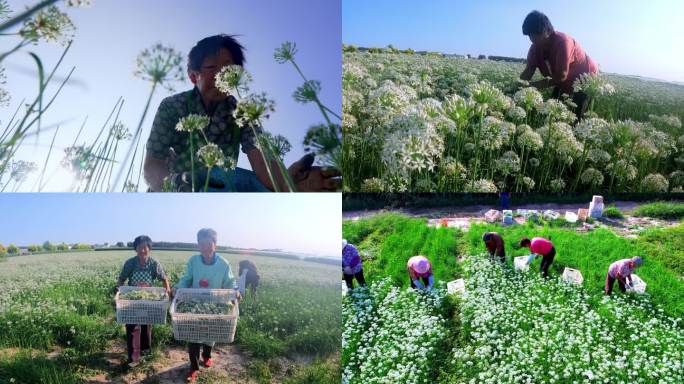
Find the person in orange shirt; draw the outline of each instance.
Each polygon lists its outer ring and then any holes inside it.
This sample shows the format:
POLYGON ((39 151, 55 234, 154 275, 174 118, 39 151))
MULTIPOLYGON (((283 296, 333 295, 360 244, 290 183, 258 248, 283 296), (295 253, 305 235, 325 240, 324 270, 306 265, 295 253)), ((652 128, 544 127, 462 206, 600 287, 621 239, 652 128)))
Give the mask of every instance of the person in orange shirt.
POLYGON ((530 81, 537 69, 547 78, 529 84, 540 89, 554 86, 552 97, 558 99, 563 93, 572 96, 572 100, 577 106, 574 112, 578 119, 582 118, 589 105, 589 97, 585 92, 573 92, 573 82, 583 74, 591 74, 598 73, 598 66, 586 53, 576 40, 567 34, 556 31, 547 16, 541 12, 534 10, 527 15, 522 26, 523 35, 528 36, 532 44, 528 52, 526 69, 520 74, 520 79, 530 81))

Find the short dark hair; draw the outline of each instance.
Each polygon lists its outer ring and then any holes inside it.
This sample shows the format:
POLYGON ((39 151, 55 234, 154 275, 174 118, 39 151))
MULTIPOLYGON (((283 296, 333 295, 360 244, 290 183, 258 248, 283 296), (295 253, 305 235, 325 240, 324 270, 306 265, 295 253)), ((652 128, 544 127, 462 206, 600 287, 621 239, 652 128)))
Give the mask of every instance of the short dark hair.
POLYGON ((547 32, 550 34, 554 32, 554 29, 548 17, 544 13, 534 10, 528 14, 524 20, 522 27, 522 31, 523 35, 529 36, 533 34, 541 34, 547 32))
POLYGON ((257 273, 257 269, 255 264, 251 261, 247 260, 241 260, 239 263, 239 274, 241 275, 243 270, 247 269, 253 271, 251 272, 257 273))
POLYGON ((140 235, 134 239, 133 246, 134 249, 137 249, 138 245, 145 244, 149 247, 151 248, 152 246, 152 241, 150 237, 146 235, 140 235))
POLYGON ((198 71, 201 67, 206 57, 217 54, 221 48, 226 48, 230 53, 234 64, 242 66, 246 60, 244 57, 244 47, 236 40, 234 36, 223 34, 207 37, 199 41, 190 51, 188 57, 188 69, 198 71))
POLYGON ((484 242, 487 242, 491 240, 492 238, 492 233, 488 232, 486 232, 485 234, 484 232, 483 238, 482 238, 484 242))
POLYGON ((526 237, 524 237, 520 240, 519 245, 521 247, 525 247, 530 245, 531 243, 530 239, 526 237))

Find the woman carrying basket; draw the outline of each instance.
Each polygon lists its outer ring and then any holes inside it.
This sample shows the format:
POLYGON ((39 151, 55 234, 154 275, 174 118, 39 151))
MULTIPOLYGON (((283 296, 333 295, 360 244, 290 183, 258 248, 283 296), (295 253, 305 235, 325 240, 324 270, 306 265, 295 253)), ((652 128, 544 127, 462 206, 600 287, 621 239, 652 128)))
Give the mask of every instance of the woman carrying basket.
MULTIPOLYGON (((168 296, 170 292, 169 281, 161 265, 154 259, 149 256, 150 250, 152 242, 149 236, 142 235, 135 238, 133 243, 133 247, 136 251, 137 255, 129 259, 125 262, 119 277, 118 286, 123 286, 127 279, 129 286, 151 287, 154 280, 162 280, 168 296)), ((149 353, 151 349, 152 329, 152 324, 125 324, 127 339, 128 361, 129 366, 135 365, 139 361, 141 354, 145 355, 149 353)))
MULTIPOLYGON (((204 228, 199 231, 197 235, 198 247, 200 251, 199 255, 191 256, 187 264, 185 275, 181 279, 174 287, 177 288, 235 289, 237 297, 240 300, 240 294, 237 290, 237 284, 228 261, 216 253, 217 234, 215 230, 208 228, 204 228)), ((199 367, 200 344, 196 343, 189 343, 189 356, 191 368, 187 377, 188 381, 193 382, 196 378, 199 367)), ((206 368, 212 366, 211 354, 214 343, 203 344, 202 352, 203 364, 206 368)))

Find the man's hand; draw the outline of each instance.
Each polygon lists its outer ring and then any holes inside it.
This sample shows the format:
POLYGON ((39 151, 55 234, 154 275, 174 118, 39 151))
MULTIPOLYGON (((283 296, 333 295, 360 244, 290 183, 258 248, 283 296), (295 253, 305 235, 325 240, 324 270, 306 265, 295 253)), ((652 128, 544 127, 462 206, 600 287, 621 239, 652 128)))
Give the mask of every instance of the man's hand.
POLYGON ((341 189, 342 184, 340 170, 330 167, 313 166, 315 156, 312 154, 307 154, 288 168, 288 172, 295 184, 299 192, 325 192, 323 191, 333 192, 341 189))
POLYGON ((532 82, 530 84, 531 87, 534 87, 538 89, 543 89, 551 86, 552 84, 550 79, 546 78, 544 79, 532 82))
POLYGON ((344 273, 344 274, 348 275, 352 275, 353 273, 352 268, 350 267, 344 267, 343 271, 344 273))

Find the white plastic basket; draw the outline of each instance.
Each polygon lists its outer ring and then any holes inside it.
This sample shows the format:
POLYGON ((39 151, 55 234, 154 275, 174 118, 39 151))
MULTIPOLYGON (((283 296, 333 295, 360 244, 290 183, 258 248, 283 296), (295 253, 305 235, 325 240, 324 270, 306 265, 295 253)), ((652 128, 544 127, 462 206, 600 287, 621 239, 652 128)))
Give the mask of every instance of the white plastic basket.
POLYGON ((466 291, 464 279, 459 279, 457 280, 451 281, 447 283, 447 290, 449 294, 458 293, 463 293, 466 291))
POLYGON ((567 283, 581 285, 583 284, 583 277, 580 271, 575 269, 569 268, 566 267, 562 275, 562 280, 567 283))
POLYGON ((592 200, 591 202, 595 204, 599 204, 603 205, 603 196, 599 195, 594 195, 592 196, 592 200))
POLYGON ((524 271, 522 272, 529 270, 529 264, 528 259, 529 261, 529 255, 525 256, 519 256, 514 258, 514 266, 516 271, 524 271))
POLYGON ((120 286, 118 291, 115 296, 117 323, 122 324, 165 324, 166 322, 169 305, 168 297, 164 300, 159 301, 153 300, 129 300, 120 298, 120 294, 132 291, 147 291, 166 294, 165 288, 152 287, 120 286))
POLYGON ((249 271, 249 269, 244 269, 242 274, 239 276, 238 285, 238 289, 243 296, 245 295, 246 285, 246 276, 249 271))
POLYGON ((565 220, 570 223, 574 223, 577 222, 578 218, 578 215, 573 212, 569 211, 566 211, 565 214, 565 220))
POLYGON ((646 293, 645 292, 647 284, 638 276, 634 274, 631 275, 633 285, 631 288, 627 287, 627 291, 631 291, 640 294, 646 293))
POLYGON ((602 212, 604 208, 604 207, 603 203, 595 203, 592 201, 589 206, 589 215, 593 218, 598 219, 602 217, 602 212))
POLYGON ((170 308, 174 337, 177 340, 195 343, 230 343, 234 341, 237 323, 239 316, 239 309, 236 297, 236 291, 231 289, 206 289, 182 288, 177 290, 176 294, 170 308), (233 308, 231 314, 206 314, 178 313, 176 309, 178 304, 190 298, 212 303, 227 303, 232 302, 233 308))

